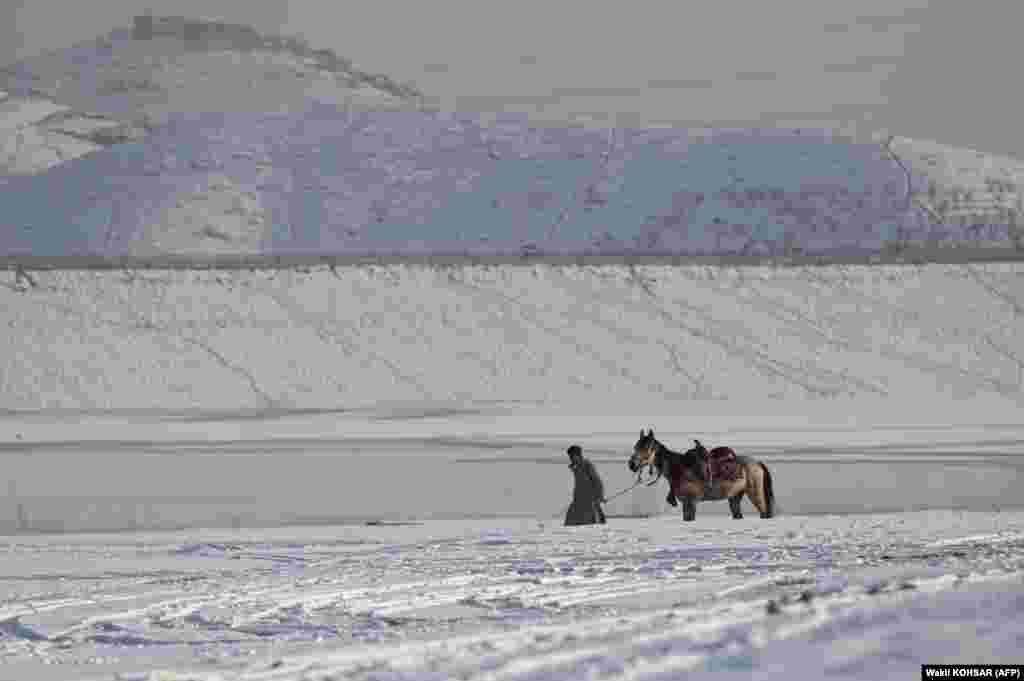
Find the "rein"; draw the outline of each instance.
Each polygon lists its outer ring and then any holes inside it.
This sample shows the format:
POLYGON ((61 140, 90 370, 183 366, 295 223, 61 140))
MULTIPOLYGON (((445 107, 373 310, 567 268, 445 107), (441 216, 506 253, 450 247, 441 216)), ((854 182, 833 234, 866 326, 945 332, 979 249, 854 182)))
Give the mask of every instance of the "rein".
POLYGON ((611 496, 606 498, 605 503, 610 501, 631 491, 641 484, 642 481, 638 475, 637 480, 630 486, 615 494, 611 496))

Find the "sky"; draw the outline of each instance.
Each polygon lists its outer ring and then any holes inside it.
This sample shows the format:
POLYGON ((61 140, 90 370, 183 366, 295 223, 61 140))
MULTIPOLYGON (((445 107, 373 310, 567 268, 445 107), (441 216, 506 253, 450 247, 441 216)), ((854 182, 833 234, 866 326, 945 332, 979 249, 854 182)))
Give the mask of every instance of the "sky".
POLYGON ((857 2, 785 0, 769 3, 727 0, 605 2, 569 0, 553 4, 534 0, 513 2, 450 0, 416 3, 388 0, 361 3, 315 0, 272 2, 261 0, 181 0, 177 2, 94 0, 78 11, 59 0, 6 0, 0 4, 0 63, 6 63, 129 25, 131 15, 144 11, 209 17, 251 24, 261 31, 298 35, 318 46, 329 47, 371 71, 387 73, 399 81, 412 81, 444 107, 476 112, 519 111, 559 121, 572 114, 612 115, 619 125, 669 124, 696 127, 716 125, 814 125, 883 128, 895 133, 1024 158, 1024 138, 1017 131, 1022 94, 1009 85, 1019 79, 1017 33, 1024 20, 1024 4, 1014 0, 985 0, 985 12, 958 0, 861 0, 857 2))

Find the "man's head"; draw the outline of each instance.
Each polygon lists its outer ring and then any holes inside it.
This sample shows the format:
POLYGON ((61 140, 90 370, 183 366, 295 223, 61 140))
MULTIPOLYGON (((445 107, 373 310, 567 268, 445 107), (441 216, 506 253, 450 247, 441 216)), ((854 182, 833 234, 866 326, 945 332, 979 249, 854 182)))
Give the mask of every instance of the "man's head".
POLYGON ((582 450, 580 446, 576 445, 571 445, 566 451, 567 455, 569 456, 570 460, 575 461, 582 458, 582 450))

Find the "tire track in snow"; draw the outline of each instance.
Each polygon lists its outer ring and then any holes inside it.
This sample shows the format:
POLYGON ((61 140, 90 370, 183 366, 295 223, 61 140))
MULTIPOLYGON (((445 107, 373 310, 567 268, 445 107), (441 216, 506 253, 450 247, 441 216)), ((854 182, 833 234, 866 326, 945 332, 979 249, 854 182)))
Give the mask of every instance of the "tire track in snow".
POLYGON ((968 264, 963 266, 975 282, 995 298, 1002 301, 1011 307, 1014 313, 1014 318, 1024 316, 1024 309, 1017 299, 1012 296, 1008 293, 1000 290, 994 285, 981 276, 977 268, 968 264))
MULTIPOLYGON (((545 323, 537 311, 545 309, 537 305, 528 303, 497 290, 486 288, 480 285, 462 280, 451 278, 450 282, 459 287, 467 289, 478 295, 483 295, 500 300, 506 305, 514 305, 518 310, 524 322, 555 338, 563 344, 573 347, 578 354, 586 356, 603 368, 611 375, 621 377, 636 386, 652 392, 665 393, 663 386, 650 384, 627 369, 604 356, 592 346, 578 342, 576 337, 568 333, 569 325, 558 327, 545 323)), ((569 380, 580 382, 577 377, 570 375, 569 380)))
MULTIPOLYGON (((992 377, 977 374, 956 365, 948 364, 917 354, 903 352, 884 346, 875 347, 865 343, 858 343, 848 338, 841 338, 829 333, 823 335, 827 342, 855 352, 863 352, 878 355, 901 363, 907 366, 934 374, 939 373, 951 374, 966 380, 967 384, 975 388, 983 386, 993 388, 1002 395, 1011 394, 1020 391, 1018 387, 992 377)), ((906 316, 911 316, 916 314, 890 301, 873 297, 858 291, 845 290, 841 287, 832 286, 833 282, 816 274, 808 276, 812 281, 816 281, 829 290, 840 294, 858 298, 874 306, 886 308, 906 316)), ((755 295, 765 300, 765 305, 760 311, 779 318, 772 308, 782 309, 800 317, 812 331, 821 335, 822 331, 800 312, 756 289, 752 289, 755 295)), ((932 330, 944 330, 949 326, 933 323, 932 330)), ((752 302, 738 297, 741 302, 753 306, 752 302)))
MULTIPOLYGON (((868 379, 852 375, 843 370, 838 372, 821 365, 814 361, 803 360, 801 366, 768 358, 787 370, 803 374, 808 378, 813 377, 831 382, 836 382, 845 387, 853 385, 866 391, 888 397, 889 393, 885 386, 876 384, 868 379)), ((769 357, 769 353, 765 346, 757 342, 751 334, 747 333, 743 335, 750 343, 749 348, 763 357, 769 357)), ((699 308, 685 304, 675 299, 665 298, 677 304, 683 304, 690 310, 702 315, 712 323, 723 323, 699 308)), ((739 305, 749 305, 749 301, 745 301, 737 292, 729 295, 715 288, 714 294, 727 296, 739 305)), ((791 325, 793 322, 769 311, 770 316, 791 325)), ((739 270, 739 281, 734 289, 746 284, 741 270, 739 270)), ((820 333, 820 329, 804 317, 809 326, 820 333)), ((821 334, 831 342, 833 337, 827 334, 821 334)), ((790 327, 783 330, 791 331, 796 330, 790 327)), ((759 295, 761 294, 751 287, 759 295)))
MULTIPOLYGON (((276 572, 247 567, 222 575, 206 569, 203 591, 133 590, 137 580, 121 576, 124 601, 109 601, 106 612, 91 612, 61 641, 31 641, 39 661, 66 662, 91 653, 97 645, 115 645, 113 654, 148 665, 153 645, 180 647, 186 664, 199 665, 192 652, 197 644, 224 653, 215 669, 197 665, 187 678, 214 680, 228 674, 240 681, 386 677, 402 674, 485 681, 611 678, 631 679, 703 668, 730 659, 752 660, 773 644, 844 626, 844 613, 988 580, 1021 578, 1021 514, 932 514, 908 529, 900 515, 838 520, 793 517, 777 523, 741 527, 710 520, 712 527, 681 526, 673 517, 585 531, 515 532, 498 535, 460 531, 456 537, 429 536, 350 555, 346 544, 335 558, 317 541, 316 558, 295 563, 300 572, 276 572), (241 662, 225 654, 238 645, 280 651, 241 662), (881 588, 869 570, 888 566, 881 588), (988 569, 978 566, 991 556, 1001 561, 988 569), (769 602, 774 599, 778 613, 769 615, 769 602), (910 579, 915 589, 901 588, 910 579)), ((311 556, 312 545, 261 544, 257 553, 282 559, 311 556)), ((0 633, 0 656, 28 656, 25 641, 0 633)), ((162 550, 194 569, 213 556, 168 547, 162 550)), ((72 598, 50 604, 73 612, 79 606, 72 598)), ((135 547, 107 548, 132 554, 135 547)))
MULTIPOLYGON (((747 286, 747 290, 761 301, 760 305, 746 297, 737 295, 736 299, 741 305, 745 305, 795 327, 801 326, 809 330, 822 341, 824 347, 835 347, 852 352, 871 354, 876 354, 894 359, 904 359, 900 357, 894 357, 892 352, 884 348, 874 348, 865 344, 858 344, 848 338, 838 336, 815 322, 801 310, 782 301, 771 297, 755 287, 749 285, 741 276, 735 287, 747 286)), ((872 386, 872 391, 885 396, 890 394, 885 386, 875 384, 866 379, 859 379, 865 385, 872 386)))
POLYGON ((1000 345, 993 341, 991 335, 986 333, 983 338, 989 346, 1000 355, 1009 360, 1017 367, 1017 384, 1018 390, 1024 391, 1024 360, 1007 348, 1000 345))
MULTIPOLYGON (((129 322, 93 316, 89 313, 74 306, 52 301, 33 299, 33 303, 38 306, 58 310, 68 315, 101 327, 117 330, 132 339, 143 334, 150 336, 160 343, 166 344, 176 338, 189 345, 199 349, 212 358, 221 366, 244 379, 253 393, 259 396, 270 407, 281 408, 281 404, 260 387, 252 373, 243 366, 229 362, 223 355, 212 348, 209 343, 186 335, 181 328, 156 324, 145 317, 122 296, 120 286, 113 286, 118 299, 126 312, 126 316, 135 321, 129 322)), ((76 386, 69 387, 66 376, 63 381, 70 392, 76 392, 80 395, 79 404, 88 404, 89 400, 84 399, 84 392, 76 386)), ((107 349, 112 356, 118 355, 117 348, 108 340, 102 338, 98 339, 107 349)), ((165 286, 160 301, 166 300, 167 291, 165 286)))
MULTIPOLYGON (((765 348, 748 336, 746 345, 741 345, 738 341, 730 342, 720 335, 708 332, 679 320, 675 315, 664 308, 663 304, 674 304, 702 318, 711 324, 720 326, 725 324, 703 310, 684 301, 662 297, 655 292, 652 296, 653 287, 645 287, 644 292, 649 305, 669 326, 682 330, 697 339, 718 347, 728 355, 740 360, 755 368, 778 377, 791 384, 803 388, 806 392, 819 397, 831 397, 839 394, 843 388, 819 386, 799 377, 800 373, 807 376, 817 373, 832 378, 839 377, 842 386, 858 380, 851 377, 821 368, 811 369, 796 366, 770 356, 765 348)), ((879 392, 877 388, 866 383, 868 389, 874 392, 879 392)), ((739 339, 740 335, 736 334, 731 337, 739 339)))
POLYGON ((393 377, 402 383, 413 387, 422 398, 429 400, 437 399, 435 394, 420 380, 406 371, 396 362, 369 348, 365 342, 361 344, 345 336, 338 330, 332 330, 330 324, 325 320, 308 313, 294 297, 282 292, 273 290, 269 287, 262 287, 260 291, 276 304, 291 319, 311 328, 325 344, 339 346, 350 358, 361 354, 386 367, 393 377))
MULTIPOLYGON (((950 323, 946 307, 934 307, 930 310, 934 316, 930 319, 923 317, 920 310, 897 303, 886 297, 880 297, 864 292, 862 287, 851 281, 847 272, 857 266, 840 266, 826 269, 810 266, 798 268, 803 278, 800 282, 811 282, 819 285, 819 291, 830 292, 866 303, 871 306, 913 322, 918 329, 927 330, 936 335, 952 328, 954 333, 968 335, 975 331, 975 325, 968 323, 950 323), (837 280, 828 278, 826 272, 834 273, 845 284, 841 286, 835 286, 837 280)), ((912 271, 914 276, 900 278, 900 282, 912 279, 922 280, 929 266, 905 264, 900 266, 900 271, 912 271)), ((960 278, 956 273, 967 271, 962 264, 942 268, 938 270, 945 279, 960 278)), ((770 279, 761 282, 770 286, 778 282, 770 279)), ((868 274, 878 274, 869 268, 860 267, 868 274)), ((1014 323, 1014 319, 1000 325, 1000 328, 1014 323)), ((895 280, 896 276, 886 276, 889 281, 895 280)), ((869 280, 866 275, 861 281, 869 280)))
POLYGON ((268 407, 279 408, 283 406, 281 402, 262 389, 250 370, 241 365, 233 363, 212 347, 208 341, 202 340, 182 334, 178 336, 182 342, 200 349, 215 360, 221 366, 243 379, 249 386, 251 390, 262 398, 268 407))
MULTIPOLYGON (((581 300, 581 295, 570 291, 563 272, 561 288, 575 297, 576 303, 568 308, 573 311, 572 318, 582 320, 589 324, 603 329, 619 341, 624 341, 641 346, 659 345, 665 350, 671 361, 676 372, 686 377, 693 387, 695 391, 703 385, 703 381, 698 379, 685 369, 680 362, 677 354, 678 348, 674 345, 662 340, 653 341, 647 336, 642 336, 633 332, 629 329, 591 314, 581 314, 575 311, 584 304, 581 300)), ((600 307, 608 307, 609 299, 603 290, 597 294, 598 300, 596 304, 600 307)), ((665 394, 670 395, 672 391, 664 386, 660 386, 660 391, 665 394)), ((591 290, 587 297, 592 299, 595 293, 591 290)), ((622 307, 628 307, 628 301, 624 301, 622 307)))
MULTIPOLYGON (((486 357, 481 353, 467 348, 461 348, 458 353, 459 359, 470 357, 481 367, 488 369, 494 377, 500 375, 500 366, 497 360, 490 359, 486 357)), ((441 326, 447 329, 452 329, 469 331, 471 336, 473 329, 464 325, 460 325, 457 319, 452 320, 443 308, 441 311, 441 326)), ((451 293, 457 302, 463 299, 453 292, 451 293)), ((442 269, 436 272, 438 279, 443 270, 448 268, 443 266, 442 269)), ((379 297, 381 291, 375 291, 375 296, 379 297)))
MULTIPOLYGON (((770 357, 768 351, 747 332, 743 332, 749 344, 745 348, 736 344, 737 352, 750 351, 763 360, 774 363, 794 372, 803 373, 809 376, 817 373, 819 378, 834 379, 838 376, 844 384, 852 383, 868 391, 883 394, 888 394, 881 387, 842 373, 838 374, 826 368, 815 366, 809 368, 796 366, 770 357)), ((690 380, 696 389, 704 384, 703 377, 699 379, 683 369, 678 359, 676 346, 660 340, 660 344, 668 350, 675 368, 690 380)), ((723 327, 726 323, 698 307, 682 301, 672 300, 688 310, 700 316, 710 324, 723 327)), ((656 301, 660 299, 650 282, 636 278, 634 282, 656 301)), ((602 297, 602 303, 611 300, 623 307, 631 307, 633 299, 626 299, 621 301, 602 297)), ((735 357, 743 359, 756 367, 758 365, 750 360, 749 355, 743 356, 730 352, 735 357)), ((635 270, 635 266, 631 266, 631 278, 641 277, 635 270)), ((603 326, 611 324, 604 322, 592 322, 603 326)), ((670 319, 663 317, 666 321, 670 319)))
MULTIPOLYGON (((93 316, 87 311, 45 298, 54 287, 46 287, 45 291, 35 290, 29 295, 18 298, 21 305, 26 303, 37 308, 55 310, 61 312, 68 318, 75 318, 82 322, 97 324, 101 327, 122 332, 126 335, 137 333, 138 329, 130 324, 116 320, 93 316)), ((93 403, 84 389, 80 386, 78 381, 72 381, 66 372, 62 372, 59 376, 63 388, 66 392, 75 394, 78 405, 88 405, 93 403)), ((119 348, 115 341, 93 332, 88 338, 93 342, 98 342, 110 356, 117 356, 119 348)))
MULTIPOLYGON (((705 373, 699 378, 685 369, 678 355, 679 349, 675 344, 659 339, 655 343, 663 348, 668 356, 674 371, 688 380, 692 386, 691 397, 701 394, 702 389, 707 388, 704 378, 709 367, 705 363, 705 373)), ((615 324, 592 316, 588 321, 593 324, 607 330, 621 339, 625 339, 640 345, 650 342, 646 337, 635 335, 615 324)), ((617 300, 613 298, 609 299, 603 291, 601 297, 601 303, 605 304, 610 300, 619 307, 630 308, 632 300, 617 300)), ((635 283, 648 292, 652 291, 649 282, 637 279, 635 283)), ((629 269, 632 277, 638 276, 634 265, 630 265, 629 269)), ((580 293, 574 293, 575 297, 580 298, 580 293)), ((567 285, 563 283, 562 288, 567 289, 567 285)), ((566 278, 563 273, 563 282, 566 278)))

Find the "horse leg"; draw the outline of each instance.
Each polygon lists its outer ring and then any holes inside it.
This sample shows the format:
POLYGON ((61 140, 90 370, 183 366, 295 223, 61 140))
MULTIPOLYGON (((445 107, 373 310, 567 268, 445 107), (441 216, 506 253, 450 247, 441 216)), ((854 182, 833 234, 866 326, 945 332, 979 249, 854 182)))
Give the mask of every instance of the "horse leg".
POLYGON ((768 511, 767 499, 764 487, 764 478, 763 469, 759 464, 747 465, 747 472, 748 482, 746 490, 747 495, 760 514, 760 518, 767 518, 771 517, 768 511))
POLYGON ((759 467, 763 474, 761 487, 763 491, 765 510, 761 518, 773 518, 775 515, 775 503, 772 476, 766 465, 760 462, 759 467))
POLYGON ((682 498, 682 503, 683 521, 695 521, 696 502, 694 498, 688 496, 682 498))
POLYGON ((741 509, 741 502, 743 495, 743 491, 735 496, 729 498, 728 501, 733 519, 742 519, 743 517, 741 509))

